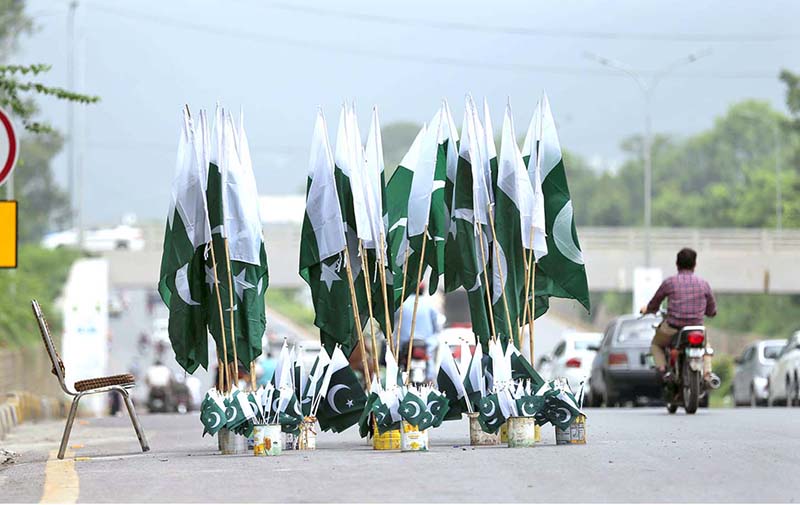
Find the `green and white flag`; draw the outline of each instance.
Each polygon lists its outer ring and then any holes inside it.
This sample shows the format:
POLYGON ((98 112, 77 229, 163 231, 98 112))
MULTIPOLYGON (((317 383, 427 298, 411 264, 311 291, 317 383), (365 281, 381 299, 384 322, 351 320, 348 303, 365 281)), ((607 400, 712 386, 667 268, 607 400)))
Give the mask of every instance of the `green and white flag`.
POLYGON ((480 399, 479 404, 479 421, 482 427, 485 432, 493 434, 498 432, 501 426, 505 422, 505 418, 502 413, 499 400, 498 395, 493 393, 480 399))
POLYGON ((303 415, 307 416, 311 414, 312 406, 319 393, 319 389, 323 381, 327 367, 330 362, 330 358, 323 346, 318 354, 309 372, 309 376, 301 399, 301 403, 303 415))
POLYGON ((243 396, 240 390, 239 390, 234 386, 230 395, 226 397, 223 402, 226 410, 226 428, 233 431, 241 426, 247 421, 247 417, 243 411, 241 402, 239 400, 239 396, 243 396))
POLYGON ((433 417, 428 411, 425 401, 412 391, 408 390, 400 403, 399 412, 402 419, 421 430, 426 429, 432 425, 433 417))
POLYGON ((206 327, 206 316, 209 294, 205 288, 204 251, 211 238, 205 194, 206 185, 207 131, 204 115, 200 117, 197 129, 184 109, 179 141, 175 176, 173 180, 171 201, 166 225, 158 288, 161 298, 169 309, 169 336, 177 362, 189 373, 193 373, 200 365, 208 369, 208 339, 206 327))
MULTIPOLYGON (((231 318, 236 332, 235 339, 238 360, 246 369, 262 352, 262 338, 266 329, 265 296, 269 281, 266 252, 264 247, 258 201, 258 193, 251 163, 247 138, 240 118, 239 128, 235 128, 232 116, 218 107, 211 142, 211 154, 208 177, 207 198, 216 264, 216 275, 219 285, 223 314, 222 321, 218 310, 209 310, 209 328, 217 343, 218 356, 223 356, 222 335, 222 324, 227 342, 228 361, 233 361, 231 318), (230 259, 230 277, 228 271, 227 260, 230 259)), ((210 253, 206 260, 206 282, 209 287, 209 296, 216 297, 214 281, 214 265, 210 253)))
MULTIPOLYGON (((482 346, 476 345, 475 350, 470 361, 464 382, 464 389, 466 393, 468 402, 473 406, 477 406, 480 399, 486 395, 486 386, 483 367, 483 357, 482 346)), ((472 411, 476 410, 473 407, 472 411)))
POLYGON ((522 302, 525 278, 525 258, 521 230, 521 208, 531 205, 532 191, 516 141, 516 136, 510 104, 507 104, 503 124, 501 150, 496 179, 494 217, 496 235, 492 250, 493 266, 493 283, 492 290, 493 314, 497 336, 503 344, 507 345, 510 339, 519 347, 518 332, 523 311, 522 302))
POLYGON ((432 427, 439 427, 447 417, 450 409, 448 398, 443 394, 438 391, 431 390, 428 394, 427 399, 427 409, 431 414, 433 416, 432 427))
POLYGON ((366 404, 367 397, 341 349, 337 347, 333 353, 320 389, 320 395, 324 398, 320 402, 316 416, 322 430, 327 431, 341 432, 358 423, 361 414, 366 404))
POLYGON ((200 416, 204 429, 203 435, 207 434, 215 435, 221 429, 226 426, 226 408, 223 399, 214 389, 207 393, 202 402, 200 408, 200 416))
POLYGON ((448 102, 444 100, 444 107, 446 124, 443 128, 443 134, 449 137, 445 140, 446 170, 446 175, 444 193, 445 220, 448 227, 445 239, 444 252, 445 263, 447 267, 444 271, 445 292, 452 292, 463 285, 463 281, 461 269, 461 259, 457 235, 458 230, 455 220, 455 196, 459 159, 459 137, 448 102))
POLYGON ((437 374, 436 383, 437 388, 444 394, 448 401, 449 408, 448 419, 459 419, 464 410, 473 408, 465 401, 466 391, 462 378, 451 352, 449 346, 442 342, 439 348, 439 354, 443 357, 437 374))
POLYGON ((491 336, 486 293, 487 289, 484 273, 489 259, 489 244, 486 233, 478 234, 478 227, 482 227, 483 232, 488 231, 488 191, 483 171, 483 165, 480 146, 483 142, 483 134, 478 131, 479 122, 474 104, 470 96, 466 98, 462 129, 453 200, 453 225, 456 232, 451 234, 459 261, 457 267, 460 271, 461 282, 467 292, 473 334, 477 336, 482 345, 486 345, 491 336))
MULTIPOLYGON (((345 271, 344 254, 346 241, 333 157, 330 146, 323 114, 318 111, 312 142, 306 194, 306 208, 301 235, 299 267, 300 275, 310 287, 315 311, 315 324, 320 330, 320 341, 329 352, 333 352, 337 344, 342 345, 348 355, 352 348, 353 321, 351 300, 345 271)), ((349 183, 347 189, 349 195, 349 183)))
POLYGON ((568 187, 567 178, 556 128, 547 95, 543 94, 541 105, 541 137, 538 148, 538 159, 543 194, 547 248, 547 255, 541 258, 537 264, 535 280, 535 317, 539 317, 549 309, 549 297, 574 299, 590 310, 589 293, 583 254, 580 248, 574 218, 573 207, 568 187))

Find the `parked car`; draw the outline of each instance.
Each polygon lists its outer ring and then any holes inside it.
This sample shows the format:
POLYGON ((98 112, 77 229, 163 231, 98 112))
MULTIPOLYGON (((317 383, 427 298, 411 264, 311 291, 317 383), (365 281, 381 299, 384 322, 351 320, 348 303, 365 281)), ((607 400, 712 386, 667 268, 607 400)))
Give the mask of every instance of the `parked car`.
MULTIPOLYGON (((566 378, 570 388, 576 393, 580 390, 581 384, 588 380, 591 370, 592 363, 603 335, 602 333, 584 332, 566 332, 550 354, 542 356, 539 361, 539 370, 545 379, 549 380, 559 377, 566 378)), ((588 392, 588 381, 584 388, 584 395, 588 392)))
POLYGON ((770 406, 779 404, 790 406, 800 403, 800 331, 796 331, 788 340, 777 359, 769 375, 768 388, 768 402, 770 406))
MULTIPOLYGON (((82 249, 91 252, 102 252, 114 250, 127 250, 138 251, 144 249, 145 243, 143 232, 140 228, 123 224, 112 228, 98 229, 89 229, 84 232, 82 249)), ((43 237, 42 246, 48 249, 54 249, 62 247, 75 247, 78 243, 78 235, 77 230, 71 229, 64 231, 49 233, 43 237)))
POLYGON ((769 375, 777 358, 786 344, 786 340, 760 340, 749 345, 736 360, 736 369, 732 385, 732 395, 735 406, 748 405, 754 407, 758 405, 766 405, 768 393, 767 386, 769 375))
POLYGON ((661 322, 661 317, 652 315, 641 317, 637 315, 624 315, 613 320, 606 329, 591 368, 589 383, 591 393, 589 400, 591 406, 615 406, 630 401, 661 399, 662 395, 658 372, 651 366, 650 351, 650 344, 655 332, 654 326, 661 322))

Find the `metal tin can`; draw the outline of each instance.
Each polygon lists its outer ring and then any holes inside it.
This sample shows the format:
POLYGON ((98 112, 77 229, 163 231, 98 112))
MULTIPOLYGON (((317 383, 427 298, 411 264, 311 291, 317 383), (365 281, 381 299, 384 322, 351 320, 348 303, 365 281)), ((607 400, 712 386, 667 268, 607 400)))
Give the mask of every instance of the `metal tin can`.
POLYGON ((422 452, 428 450, 429 441, 427 429, 420 431, 418 428, 405 421, 402 421, 401 430, 401 452, 422 452))
POLYGON ((247 438, 239 435, 223 427, 218 433, 218 445, 221 452, 226 455, 241 454, 247 453, 247 438))
POLYGON ((373 438, 372 442, 373 446, 373 450, 396 450, 400 449, 401 441, 401 434, 399 429, 389 430, 381 434, 377 428, 377 424, 373 422, 373 438))
POLYGON ((580 444, 586 444, 586 419, 584 415, 577 415, 569 427, 565 431, 555 426, 556 445, 580 444))
POLYGON ((531 417, 510 417, 507 421, 508 447, 533 447, 536 442, 535 418, 531 417))
POLYGON ((282 450, 283 435, 280 424, 271 424, 267 425, 254 425, 254 455, 259 456, 276 456, 281 454, 282 450))
POLYGON ((499 431, 500 441, 502 443, 507 443, 508 441, 508 431, 507 422, 502 424, 499 431))
POLYGON ((316 419, 312 417, 306 417, 301 425, 299 437, 298 450, 316 450, 316 439, 317 433, 315 429, 315 423, 316 419))
POLYGON ((497 445, 501 443, 499 433, 492 434, 484 432, 478 420, 480 414, 476 413, 468 413, 470 434, 470 445, 477 446, 497 445))

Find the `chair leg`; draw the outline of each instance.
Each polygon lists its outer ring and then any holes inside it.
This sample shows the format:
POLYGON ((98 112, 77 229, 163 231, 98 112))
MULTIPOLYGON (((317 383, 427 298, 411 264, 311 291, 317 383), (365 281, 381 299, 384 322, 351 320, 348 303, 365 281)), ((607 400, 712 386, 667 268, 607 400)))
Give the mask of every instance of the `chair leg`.
POLYGON ((150 448, 143 430, 141 426, 128 392, 127 390, 123 389, 120 392, 122 395, 134 428, 140 443, 143 452, 148 452, 150 448))
POLYGON ((74 398, 68 415, 58 455, 58 459, 63 459, 66 449, 73 424, 74 420, 76 416, 79 402, 81 395, 74 396, 74 398))

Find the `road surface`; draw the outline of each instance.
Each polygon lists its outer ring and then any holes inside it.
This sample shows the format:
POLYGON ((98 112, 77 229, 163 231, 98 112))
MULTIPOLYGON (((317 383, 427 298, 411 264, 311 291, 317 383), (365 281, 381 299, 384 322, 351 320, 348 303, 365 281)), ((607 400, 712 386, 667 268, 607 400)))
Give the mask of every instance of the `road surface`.
POLYGON ((126 418, 91 419, 75 427, 71 441, 73 458, 59 462, 52 459, 62 424, 54 422, 22 426, 12 433, 3 446, 21 454, 17 463, 0 470, 0 502, 36 502, 43 498, 87 502, 431 502, 730 502, 799 501, 797 478, 800 467, 800 424, 793 409, 703 410, 695 416, 667 415, 664 409, 589 409, 587 446, 555 446, 552 427, 543 428, 543 442, 535 448, 469 447, 467 422, 450 422, 430 432, 432 448, 428 453, 377 452, 368 447, 353 428, 342 434, 320 434, 316 452, 287 452, 275 458, 257 458, 251 455, 221 456, 212 437, 200 438, 201 426, 196 415, 147 415, 142 420, 153 450, 143 455, 126 418))

